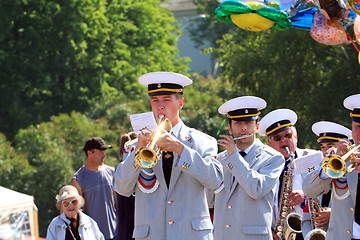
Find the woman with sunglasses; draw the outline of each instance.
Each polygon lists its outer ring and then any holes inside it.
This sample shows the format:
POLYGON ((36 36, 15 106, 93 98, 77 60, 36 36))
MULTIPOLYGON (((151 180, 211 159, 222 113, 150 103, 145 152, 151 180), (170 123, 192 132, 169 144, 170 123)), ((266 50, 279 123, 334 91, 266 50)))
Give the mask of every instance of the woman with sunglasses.
POLYGON ((89 239, 103 240, 104 238, 103 234, 101 233, 97 224, 94 220, 85 214, 80 211, 80 209, 84 204, 84 198, 80 196, 76 188, 72 186, 68 185, 61 188, 56 198, 57 199, 56 208, 60 211, 60 215, 53 219, 48 228, 47 233, 46 240, 78 240, 82 239, 91 240, 89 239))

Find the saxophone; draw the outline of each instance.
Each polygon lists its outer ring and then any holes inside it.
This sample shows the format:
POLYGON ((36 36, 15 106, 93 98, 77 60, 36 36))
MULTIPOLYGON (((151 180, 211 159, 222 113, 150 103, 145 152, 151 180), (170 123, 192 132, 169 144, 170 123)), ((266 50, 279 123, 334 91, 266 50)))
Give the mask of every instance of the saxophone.
POLYGON ((306 236, 305 235, 305 240, 325 240, 326 233, 323 227, 319 227, 317 224, 317 223, 314 218, 314 213, 316 212, 320 212, 322 209, 321 205, 318 198, 310 198, 308 201, 309 210, 312 228, 312 230, 308 232, 306 236))
POLYGON ((289 194, 292 192, 293 182, 294 161, 293 160, 295 156, 289 149, 290 148, 286 147, 286 151, 290 154, 290 158, 289 168, 284 173, 281 189, 279 202, 278 213, 278 220, 275 227, 275 233, 278 238, 282 240, 295 240, 297 234, 301 234, 301 226, 302 216, 296 213, 291 213, 294 211, 294 207, 287 206, 288 198, 289 194))

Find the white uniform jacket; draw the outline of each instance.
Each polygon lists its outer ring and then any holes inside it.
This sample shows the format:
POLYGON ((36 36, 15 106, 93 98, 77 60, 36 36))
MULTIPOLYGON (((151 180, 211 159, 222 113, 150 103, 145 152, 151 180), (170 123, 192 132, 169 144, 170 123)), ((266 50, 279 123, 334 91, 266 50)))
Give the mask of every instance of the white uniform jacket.
POLYGON ((185 146, 180 157, 174 152, 174 158, 170 182, 168 190, 164 177, 162 166, 162 159, 159 159, 157 165, 150 169, 143 169, 138 166, 134 167, 135 161, 133 152, 128 156, 126 160, 119 164, 115 173, 115 189, 120 195, 128 196, 135 191, 135 226, 133 236, 136 239, 161 240, 209 240, 213 239, 212 234, 213 227, 211 221, 206 196, 205 188, 213 189, 217 189, 223 181, 222 166, 215 158, 217 154, 217 141, 213 138, 205 134, 194 129, 189 128, 182 123, 178 138, 185 146))
MULTIPOLYGON (((103 235, 100 231, 97 224, 92 218, 85 214, 80 211, 79 210, 80 215, 79 228, 79 234, 81 238, 81 239, 92 240, 101 240, 105 239, 103 235)), ((69 224, 70 224, 70 220, 66 218, 65 214, 62 212, 59 216, 55 217, 49 225, 47 230, 47 234, 46 239, 49 240, 61 240, 65 239, 66 229, 69 224)))
POLYGON ((214 240, 272 240, 271 227, 274 201, 275 185, 280 175, 284 165, 284 159, 282 155, 270 147, 263 144, 260 140, 256 139, 255 143, 246 156, 243 159, 237 151, 230 156, 225 151, 219 154, 218 158, 223 166, 224 174, 224 182, 223 187, 215 191, 214 220, 214 240), (232 184, 233 175, 236 178, 232 184))
POLYGON ((323 179, 319 176, 323 172, 321 165, 318 169, 311 173, 307 174, 304 179, 303 186, 304 193, 309 197, 316 197, 328 192, 331 188, 332 192, 331 195, 331 212, 330 219, 326 235, 326 240, 350 240, 352 237, 354 214, 356 195, 358 174, 354 171, 350 173, 346 173, 340 180, 343 184, 337 182, 338 187, 345 189, 339 189, 335 188, 331 178, 323 179))

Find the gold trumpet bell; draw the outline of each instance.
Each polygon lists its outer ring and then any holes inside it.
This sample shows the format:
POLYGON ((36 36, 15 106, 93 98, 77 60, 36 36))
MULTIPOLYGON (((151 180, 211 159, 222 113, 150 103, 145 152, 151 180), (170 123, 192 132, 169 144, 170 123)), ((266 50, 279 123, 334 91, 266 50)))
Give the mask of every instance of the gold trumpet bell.
POLYGON ((335 179, 343 177, 347 171, 345 162, 340 156, 336 155, 327 155, 323 161, 322 166, 322 167, 326 175, 330 177, 331 178, 335 179))
POLYGON ((135 154, 135 159, 136 161, 141 167, 146 168, 150 168, 154 167, 157 163, 158 159, 158 152, 157 154, 154 150, 147 147, 142 147, 144 148, 140 148, 135 154))
POLYGON ((335 179, 343 177, 348 171, 349 173, 353 171, 357 165, 356 163, 352 163, 349 167, 346 167, 346 160, 353 157, 353 153, 359 149, 360 148, 360 144, 357 144, 359 145, 349 147, 351 150, 349 151, 341 157, 338 155, 329 155, 324 158, 322 165, 323 170, 328 177, 335 179))
POLYGON ((155 166, 156 165, 161 154, 161 148, 159 148, 156 144, 162 132, 163 131, 167 131, 171 132, 172 130, 172 126, 170 120, 166 118, 161 117, 158 126, 157 130, 151 134, 151 139, 147 146, 139 149, 135 152, 135 158, 136 162, 140 167, 145 168, 151 168, 155 166))

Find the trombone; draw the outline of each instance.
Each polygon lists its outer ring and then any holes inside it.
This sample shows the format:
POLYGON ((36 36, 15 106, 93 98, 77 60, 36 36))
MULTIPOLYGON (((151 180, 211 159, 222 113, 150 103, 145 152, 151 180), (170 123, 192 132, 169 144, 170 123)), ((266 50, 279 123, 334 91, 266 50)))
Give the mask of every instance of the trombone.
POLYGON ((166 130, 170 132, 172 131, 172 126, 170 120, 162 115, 160 115, 159 118, 160 119, 158 125, 157 129, 153 132, 151 133, 151 137, 150 141, 146 146, 139 149, 135 152, 135 158, 136 162, 140 167, 145 168, 151 168, 155 166, 161 154, 162 150, 156 144, 163 130, 166 130))
POLYGON ((360 147, 360 144, 356 145, 354 145, 350 147, 352 149, 342 156, 330 154, 324 158, 322 165, 323 170, 328 177, 335 179, 343 177, 346 173, 349 173, 353 171, 357 165, 357 164, 353 163, 347 167, 346 166, 346 162, 345 162, 349 157, 352 158, 352 154, 360 147))

